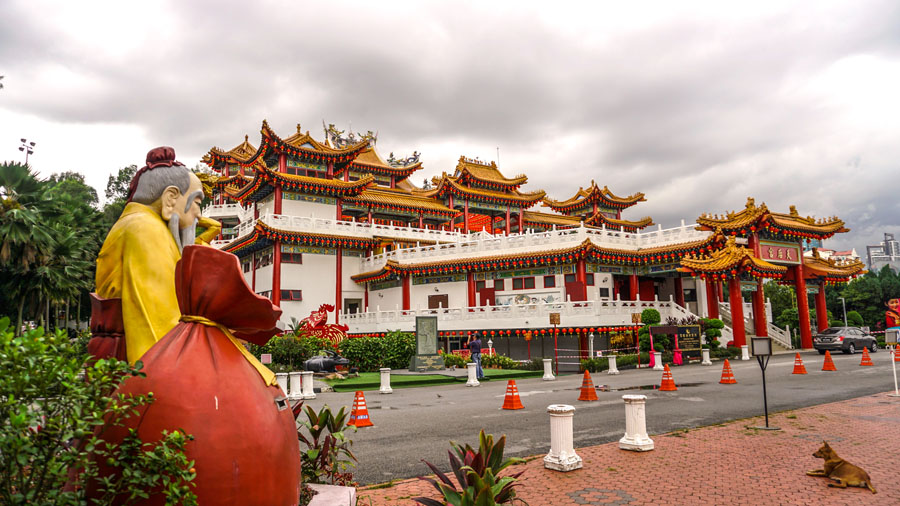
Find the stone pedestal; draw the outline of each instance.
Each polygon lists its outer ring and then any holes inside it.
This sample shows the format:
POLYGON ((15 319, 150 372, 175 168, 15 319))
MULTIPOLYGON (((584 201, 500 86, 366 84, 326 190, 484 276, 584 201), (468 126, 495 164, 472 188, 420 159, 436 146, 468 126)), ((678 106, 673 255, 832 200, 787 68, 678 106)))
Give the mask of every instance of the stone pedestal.
POLYGON ((750 360, 749 350, 749 346, 747 345, 742 345, 741 348, 742 355, 741 359, 742 361, 746 361, 750 360))
POLYGON ((654 358, 654 363, 653 370, 662 371, 664 370, 664 366, 663 364, 662 357, 661 359, 662 353, 660 352, 653 352, 654 358))
POLYGON ((550 415, 551 431, 551 450, 544 458, 544 467, 549 469, 566 472, 581 468, 583 464, 581 457, 576 454, 573 445, 573 420, 575 408, 570 405, 555 404, 548 406, 547 410, 550 415))
POLYGON ((617 375, 621 373, 617 368, 617 355, 611 355, 607 357, 609 366, 608 370, 608 374, 613 375, 617 375))
POLYGON ((288 394, 288 373, 275 373, 276 381, 278 385, 286 397, 288 394))
POLYGON ((302 399, 315 399, 316 395, 314 392, 314 386, 313 384, 314 380, 313 371, 304 371, 301 373, 302 377, 302 399))
POLYGON ((381 378, 380 393, 383 394, 392 394, 392 389, 390 385, 390 376, 391 368, 380 368, 380 380, 381 378))
POLYGON ((476 387, 480 385, 480 383, 477 378, 476 363, 472 362, 466 364, 467 368, 468 378, 466 385, 468 387, 476 387))
POLYGON ((645 407, 647 396, 643 395, 624 395, 623 398, 626 408, 626 428, 625 435, 620 439, 619 444, 620 449, 635 451, 649 451, 654 449, 654 442, 648 435, 646 430, 645 407))
POLYGON ((552 359, 543 359, 544 374, 542 378, 543 381, 552 381, 556 379, 552 372, 552 365, 551 367, 552 359))
POLYGON ((713 364, 712 363, 710 359, 710 350, 708 349, 702 349, 701 352, 702 359, 701 364, 703 366, 710 366, 713 364))
POLYGON ((292 400, 297 400, 302 399, 302 372, 289 372, 289 382, 290 392, 288 398, 292 400))

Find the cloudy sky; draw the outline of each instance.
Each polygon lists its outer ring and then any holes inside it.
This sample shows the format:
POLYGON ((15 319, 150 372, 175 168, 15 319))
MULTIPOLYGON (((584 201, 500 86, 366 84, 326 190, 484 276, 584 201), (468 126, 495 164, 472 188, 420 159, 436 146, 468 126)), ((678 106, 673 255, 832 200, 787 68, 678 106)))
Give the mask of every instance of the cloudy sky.
POLYGON ((541 189, 562 200, 593 179, 621 196, 643 191, 648 201, 625 212, 626 219, 650 216, 667 228, 703 213, 740 209, 750 195, 778 212, 795 203, 802 214, 842 217, 853 231, 828 241, 837 249, 877 243, 885 231, 900 233, 900 3, 895 1, 603 2, 436 2, 160 1, 124 2, 4 0, 0 5, 0 143, 0 160, 22 159, 18 139, 25 137, 38 143, 30 162, 44 176, 63 170, 81 171, 102 195, 108 175, 128 164, 141 164, 149 147, 173 145, 180 159, 192 167, 212 145, 230 149, 247 135, 257 145, 263 118, 286 138, 298 123, 321 139, 322 121, 358 131, 377 130, 379 152, 406 155, 418 149, 426 166, 414 182, 452 169, 460 155, 499 160, 506 175, 528 174, 528 189, 541 189))

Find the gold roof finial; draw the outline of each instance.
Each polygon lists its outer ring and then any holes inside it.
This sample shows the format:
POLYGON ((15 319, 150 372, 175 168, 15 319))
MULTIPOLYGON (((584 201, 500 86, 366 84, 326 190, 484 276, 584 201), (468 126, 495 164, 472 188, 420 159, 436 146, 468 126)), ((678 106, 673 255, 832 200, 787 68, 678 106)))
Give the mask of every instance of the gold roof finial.
POLYGON ((247 134, 245 134, 245 142, 248 142, 249 140, 249 135, 247 134))
POLYGON ((747 210, 748 209, 754 209, 755 207, 755 199, 752 197, 748 197, 746 205, 747 210))
POLYGON ((302 132, 301 128, 301 124, 299 122, 296 126, 296 130, 297 134, 301 134, 302 132))

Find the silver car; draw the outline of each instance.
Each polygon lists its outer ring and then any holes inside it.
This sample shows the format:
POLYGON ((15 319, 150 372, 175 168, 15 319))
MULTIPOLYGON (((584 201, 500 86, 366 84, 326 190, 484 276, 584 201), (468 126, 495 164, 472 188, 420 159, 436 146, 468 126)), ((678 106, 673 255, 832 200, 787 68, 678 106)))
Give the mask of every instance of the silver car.
POLYGON ((813 342, 813 346, 820 354, 824 355, 826 351, 840 351, 846 354, 852 354, 859 350, 866 348, 872 353, 877 352, 877 343, 875 338, 860 328, 854 327, 829 327, 814 337, 813 342))

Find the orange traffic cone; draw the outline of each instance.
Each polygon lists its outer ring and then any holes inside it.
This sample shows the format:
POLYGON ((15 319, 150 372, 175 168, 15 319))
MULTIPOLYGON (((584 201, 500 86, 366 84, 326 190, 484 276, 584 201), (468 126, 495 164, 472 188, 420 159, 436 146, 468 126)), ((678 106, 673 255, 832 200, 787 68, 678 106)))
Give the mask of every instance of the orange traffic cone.
POLYGON ((835 371, 837 370, 830 354, 830 351, 826 350, 822 371, 835 371))
POLYGON ((597 401, 598 399, 589 371, 585 369, 584 375, 583 382, 580 395, 578 398, 579 401, 597 401))
POLYGON ((795 357, 794 369, 792 374, 807 374, 806 368, 803 363, 799 351, 795 357))
POLYGON ((661 384, 659 390, 662 391, 676 391, 677 388, 674 382, 673 377, 668 364, 665 364, 661 384))
POLYGON ((363 391, 356 391, 350 416, 350 420, 347 424, 348 426, 352 425, 358 428, 372 426, 374 425, 370 419, 363 391))
POLYGON ((733 372, 728 359, 725 359, 723 367, 722 375, 720 380, 720 384, 736 384, 737 382, 733 374, 733 372))
POLYGON ((861 361, 860 366, 874 366, 874 365, 869 354, 867 349, 863 347, 863 355, 861 361))
POLYGON ((896 345, 894 345, 894 361, 896 362, 900 362, 900 346, 896 345))
POLYGON ((525 408, 521 402, 515 380, 508 380, 507 389, 502 409, 515 410, 525 408))

